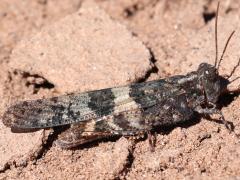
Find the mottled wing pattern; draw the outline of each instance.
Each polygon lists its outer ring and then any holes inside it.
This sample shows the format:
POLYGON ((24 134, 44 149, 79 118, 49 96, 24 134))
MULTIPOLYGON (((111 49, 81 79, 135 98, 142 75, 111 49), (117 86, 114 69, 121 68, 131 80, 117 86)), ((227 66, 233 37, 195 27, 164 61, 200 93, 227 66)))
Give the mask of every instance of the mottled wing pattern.
POLYGON ((176 92, 170 91, 172 84, 171 80, 167 82, 164 80, 158 80, 144 83, 134 84, 130 86, 106 89, 94 91, 51 98, 20 102, 10 107, 5 113, 3 117, 3 123, 7 126, 14 128, 21 128, 25 129, 30 128, 44 128, 76 123, 94 120, 98 123, 105 119, 113 119, 112 117, 123 120, 127 118, 137 118, 133 114, 139 113, 143 110, 159 103, 159 99, 164 100, 162 99, 167 98, 176 92))

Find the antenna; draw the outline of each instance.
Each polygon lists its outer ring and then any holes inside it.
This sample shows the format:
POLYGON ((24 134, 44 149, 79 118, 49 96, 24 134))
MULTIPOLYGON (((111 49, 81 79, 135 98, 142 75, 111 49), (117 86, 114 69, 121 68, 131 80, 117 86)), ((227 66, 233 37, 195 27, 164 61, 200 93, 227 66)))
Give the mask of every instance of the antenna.
POLYGON ((223 59, 224 54, 230 41, 232 37, 235 32, 236 31, 232 31, 232 32, 228 38, 223 51, 221 56, 219 60, 218 67, 217 65, 217 70, 219 70, 220 65, 223 59))
MULTIPOLYGON (((238 61, 238 62, 235 67, 234 67, 232 71, 227 77, 227 79, 230 79, 236 70, 240 65, 240 57, 238 61)), ((240 78, 240 76, 238 77, 236 78, 240 78)))
POLYGON ((218 44, 217 31, 218 17, 219 8, 220 2, 218 2, 216 14, 215 25, 215 48, 216 52, 215 59, 214 67, 216 67, 218 59, 218 44))
POLYGON ((215 45, 216 53, 214 67, 218 68, 216 69, 219 70, 220 65, 223 59, 223 57, 227 48, 228 45, 232 37, 235 32, 235 31, 232 32, 228 38, 222 53, 220 58, 218 62, 218 36, 217 32, 218 22, 218 17, 220 2, 218 2, 216 14, 215 27, 215 45))

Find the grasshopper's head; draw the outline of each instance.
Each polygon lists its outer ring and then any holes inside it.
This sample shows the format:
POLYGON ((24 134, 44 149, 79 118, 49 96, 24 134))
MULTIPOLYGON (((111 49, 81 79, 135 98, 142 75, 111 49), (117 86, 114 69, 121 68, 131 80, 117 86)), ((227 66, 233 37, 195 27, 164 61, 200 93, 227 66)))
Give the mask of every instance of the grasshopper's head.
POLYGON ((208 104, 216 104, 217 101, 220 95, 224 90, 226 86, 230 83, 228 80, 233 74, 236 69, 240 64, 240 58, 237 65, 230 74, 227 79, 219 75, 219 68, 221 63, 223 59, 224 54, 231 39, 235 31, 232 32, 228 38, 220 58, 218 61, 218 56, 217 27, 218 15, 219 7, 219 3, 218 3, 216 15, 215 28, 215 37, 216 53, 214 66, 207 63, 203 63, 199 65, 197 72, 198 76, 198 84, 204 95, 205 102, 208 104))
POLYGON ((216 104, 217 101, 221 92, 221 86, 220 82, 221 78, 218 74, 218 71, 216 67, 212 65, 205 63, 201 63, 198 68, 197 72, 198 76, 199 84, 203 92, 205 97, 205 101, 208 102, 215 104, 216 104))

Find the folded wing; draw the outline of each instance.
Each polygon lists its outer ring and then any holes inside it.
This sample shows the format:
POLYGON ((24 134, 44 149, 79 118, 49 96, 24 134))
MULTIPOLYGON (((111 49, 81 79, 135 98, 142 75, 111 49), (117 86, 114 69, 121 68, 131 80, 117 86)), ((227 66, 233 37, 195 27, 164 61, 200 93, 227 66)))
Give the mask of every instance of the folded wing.
POLYGON ((69 124, 91 120, 97 120, 118 114, 122 112, 130 111, 138 109, 144 109, 153 106, 157 104, 162 93, 166 93, 167 83, 163 80, 137 84, 129 86, 115 88, 111 88, 100 90, 61 96, 47 99, 43 99, 28 101, 22 101, 10 107, 3 116, 3 123, 7 126, 15 128, 22 128, 26 129, 31 128, 45 128, 69 124))

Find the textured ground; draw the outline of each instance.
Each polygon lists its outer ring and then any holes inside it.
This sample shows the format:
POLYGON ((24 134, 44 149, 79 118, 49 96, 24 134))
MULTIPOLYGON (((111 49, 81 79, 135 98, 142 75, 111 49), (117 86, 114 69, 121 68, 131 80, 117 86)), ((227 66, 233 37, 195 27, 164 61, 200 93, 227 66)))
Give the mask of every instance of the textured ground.
MULTIPOLYGON (((214 20, 217 1, 205 0, 200 1, 188 0, 123 0, 119 1, 103 0, 96 0, 95 3, 87 0, 28 0, 24 1, 12 0, 2 0, 0 4, 0 108, 0 116, 6 109, 8 105, 18 100, 48 97, 79 91, 83 91, 128 84, 132 82, 140 82, 178 74, 183 74, 196 69, 201 62, 213 63, 215 58, 214 39, 214 20)), ((124 138, 106 140, 94 143, 71 150, 63 150, 55 146, 56 133, 51 130, 25 134, 14 134, 0 122, 0 179, 8 178, 35 179, 112 179, 116 178, 125 179, 169 179, 176 178, 213 179, 240 178, 240 141, 233 133, 229 134, 222 124, 202 118, 191 123, 174 127, 163 134, 158 134, 155 152, 149 152, 148 140, 143 140, 134 145, 131 140, 124 138)), ((228 74, 238 61, 240 45, 239 25, 240 19, 240 3, 236 0, 221 1, 218 30, 219 34, 219 48, 221 52, 231 31, 236 29, 236 33, 231 41, 220 70, 220 74, 228 74)), ((239 93, 221 98, 222 110, 226 119, 234 124, 234 133, 240 135, 240 102, 239 93)), ((230 88, 239 88, 240 80, 236 80, 230 88)), ((240 67, 232 78, 233 79, 240 75, 240 67)))

